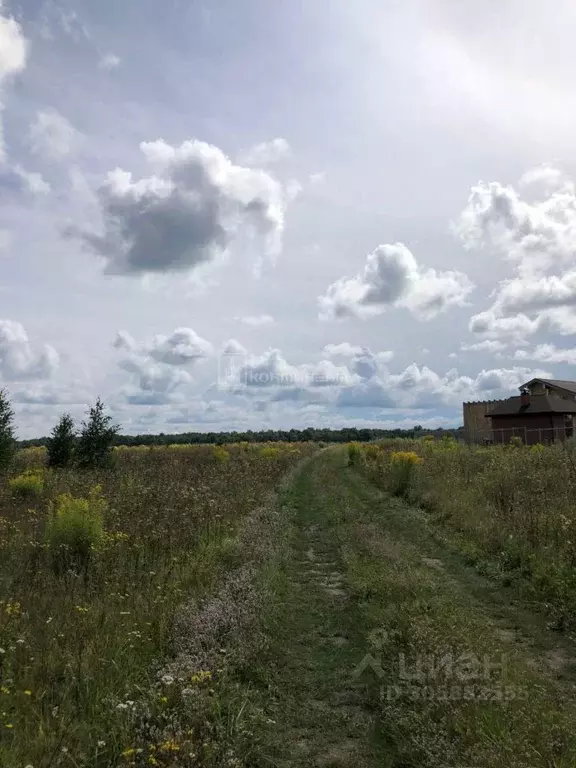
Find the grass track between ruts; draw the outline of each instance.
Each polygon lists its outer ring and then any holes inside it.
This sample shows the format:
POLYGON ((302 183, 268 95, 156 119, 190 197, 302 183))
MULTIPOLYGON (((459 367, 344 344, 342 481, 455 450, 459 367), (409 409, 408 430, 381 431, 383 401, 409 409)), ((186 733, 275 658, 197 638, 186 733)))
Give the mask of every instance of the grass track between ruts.
POLYGON ((437 541, 424 514, 376 489, 363 477, 348 466, 343 449, 328 449, 302 467, 284 498, 284 511, 287 521, 284 558, 269 578, 266 626, 272 645, 246 676, 259 691, 268 722, 249 761, 250 766, 353 766, 426 767, 567 768, 576 764, 575 708, 571 643, 562 641, 505 588, 498 588, 465 565, 466 560, 437 541))

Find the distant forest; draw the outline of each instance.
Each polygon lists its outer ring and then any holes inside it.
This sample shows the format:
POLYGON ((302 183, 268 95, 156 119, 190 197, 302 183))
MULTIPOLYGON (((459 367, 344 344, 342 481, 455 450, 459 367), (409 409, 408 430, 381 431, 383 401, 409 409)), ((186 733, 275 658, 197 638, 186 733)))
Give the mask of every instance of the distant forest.
MULTIPOLYGON (((228 444, 242 442, 256 443, 263 442, 298 442, 305 441, 342 443, 356 441, 360 442, 388 438, 415 438, 430 434, 438 438, 449 436, 463 439, 463 427, 448 429, 426 429, 419 425, 409 429, 394 429, 346 428, 338 430, 307 427, 303 429, 252 431, 238 432, 191 432, 175 434, 118 435, 115 439, 115 444, 128 446, 147 445, 191 444, 228 444)), ((20 448, 46 445, 47 437, 36 439, 17 441, 20 448)))

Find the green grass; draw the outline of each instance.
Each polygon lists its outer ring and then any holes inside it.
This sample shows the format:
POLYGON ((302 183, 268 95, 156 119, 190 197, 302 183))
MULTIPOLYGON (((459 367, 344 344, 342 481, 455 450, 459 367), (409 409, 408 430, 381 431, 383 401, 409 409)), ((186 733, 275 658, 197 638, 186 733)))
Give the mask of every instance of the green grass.
MULTIPOLYGON (((216 450, 212 447, 120 450, 114 471, 45 471, 42 495, 31 500, 14 494, 6 480, 0 488, 0 704, 0 764, 9 768, 63 766, 201 766, 205 768, 435 768, 490 765, 499 768, 567 768, 576 764, 574 647, 568 632, 554 632, 534 597, 494 576, 488 543, 495 537, 495 503, 514 490, 523 461, 502 452, 495 477, 481 474, 494 455, 464 455, 451 445, 421 447, 424 463, 411 462, 409 484, 397 498, 374 484, 386 485, 386 453, 376 445, 357 451, 334 447, 306 458, 313 448, 238 446, 216 450), (53 568, 49 519, 68 498, 74 515, 90 516, 90 489, 100 487, 92 496, 102 523, 86 567, 53 568), (436 495, 425 509, 410 504, 431 490, 439 495, 445 483, 456 500, 469 488, 468 505, 457 524, 455 501, 442 508, 436 495), (499 493, 476 500, 481 484, 495 483, 499 493), (484 553, 485 573, 480 573, 478 553, 484 553)), ((549 457, 531 459, 543 463, 543 486, 559 504, 565 492, 550 481, 557 470, 549 457)), ((546 544, 554 542, 555 509, 530 550, 543 561, 546 544)), ((15 473, 38 465, 38 452, 18 456, 15 473)), ((521 534, 519 509, 502 523, 521 534)), ((539 496, 528 510, 537 518, 546 507, 539 496)), ((510 549, 516 569, 526 562, 510 549)))
POLYGON ((267 615, 267 629, 272 641, 269 653, 253 670, 253 680, 259 682, 266 713, 271 721, 253 764, 259 766, 415 766, 485 766, 524 768, 573 766, 576 756, 576 743, 571 724, 575 713, 572 673, 568 664, 560 670, 558 661, 568 657, 570 647, 559 647, 554 638, 524 606, 510 604, 509 595, 479 575, 433 536, 426 514, 377 490, 352 466, 342 448, 316 456, 298 476, 286 501, 285 513, 292 520, 284 567, 277 569, 267 615), (328 568, 338 574, 343 595, 334 597, 326 591, 323 573, 328 568), (371 662, 361 674, 355 675, 363 661, 371 662), (422 678, 412 679, 422 663, 422 678))
POLYGON ((394 467, 389 455, 398 449, 416 451, 424 461, 415 467, 404 495, 412 503, 428 512, 430 522, 439 536, 466 554, 482 573, 489 574, 503 585, 514 584, 522 596, 538 604, 557 628, 570 631, 576 628, 576 452, 572 443, 533 447, 511 446, 467 447, 452 440, 438 441, 417 440, 413 441, 384 441, 365 448, 357 466, 372 482, 385 490, 392 490, 395 480, 394 467))
MULTIPOLYGON (((226 447, 228 458, 224 464, 209 445, 177 449, 119 449, 115 469, 97 471, 45 470, 42 496, 15 494, 12 478, 0 478, 0 764, 5 768, 67 764, 102 768, 139 759, 142 751, 120 757, 128 749, 142 750, 142 723, 147 717, 155 720, 158 753, 163 742, 171 744, 176 736, 165 733, 165 693, 156 690, 159 669, 174 655, 178 620, 187 603, 218 593, 226 576, 246 560, 249 546, 236 544, 239 532, 253 511, 265 501, 289 468, 311 448, 304 446, 282 446, 275 457, 261 458, 259 445, 226 447)), ((44 454, 34 448, 17 457, 14 472, 37 467, 44 454)), ((162 766, 172 757, 170 748, 154 760, 162 766)), ((216 765, 207 758, 201 765, 216 765)))

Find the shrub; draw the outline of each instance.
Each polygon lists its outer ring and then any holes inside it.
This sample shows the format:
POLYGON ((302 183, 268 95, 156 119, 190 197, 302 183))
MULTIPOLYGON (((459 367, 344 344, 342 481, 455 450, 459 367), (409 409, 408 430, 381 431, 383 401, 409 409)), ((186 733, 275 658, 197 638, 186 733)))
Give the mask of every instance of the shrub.
POLYGON ((44 487, 44 476, 42 470, 28 470, 23 473, 11 479, 8 484, 10 489, 14 494, 23 498, 30 497, 39 496, 43 493, 44 487))
POLYGON ((398 496, 406 496, 411 484, 416 466, 424 460, 413 451, 400 451, 398 452, 392 452, 390 456, 390 464, 389 487, 390 492, 398 496))
POLYGON ((42 446, 38 447, 29 447, 18 450, 15 454, 14 466, 18 468, 19 471, 30 470, 34 470, 39 468, 43 468, 46 463, 46 449, 42 446))
POLYGON ((0 471, 4 470, 11 464, 15 449, 15 441, 13 425, 14 413, 11 407, 6 390, 0 390, 0 471))
POLYGON ((76 440, 74 424, 72 417, 68 414, 64 414, 53 430, 47 445, 48 465, 54 467, 66 467, 70 465, 73 459, 76 440))
POLYGON ((105 414, 103 401, 99 397, 96 404, 88 410, 88 421, 82 423, 82 429, 77 449, 77 455, 78 465, 83 468, 94 468, 110 466, 112 458, 112 444, 119 430, 118 426, 113 424, 111 416, 105 414))
POLYGON ((357 465, 359 463, 362 453, 362 448, 358 442, 352 442, 348 444, 348 466, 352 467, 357 465))
POLYGON ((60 574, 70 571, 87 571, 92 553, 104 540, 105 535, 103 517, 107 509, 107 503, 101 495, 101 486, 95 486, 90 492, 88 498, 77 498, 68 493, 60 495, 50 509, 50 515, 46 529, 46 543, 51 554, 55 573, 60 574))
POLYGON ((280 454, 280 450, 278 447, 268 446, 264 446, 260 451, 260 457, 265 458, 277 458, 280 454))
POLYGON ((229 460, 230 456, 229 452, 222 446, 215 446, 213 449, 213 455, 216 460, 221 463, 225 463, 229 460))

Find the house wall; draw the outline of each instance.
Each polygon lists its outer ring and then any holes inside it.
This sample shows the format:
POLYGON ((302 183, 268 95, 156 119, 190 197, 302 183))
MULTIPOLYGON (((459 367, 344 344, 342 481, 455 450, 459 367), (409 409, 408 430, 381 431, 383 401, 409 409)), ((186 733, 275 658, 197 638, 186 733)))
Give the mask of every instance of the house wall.
POLYGON ((503 400, 493 400, 491 401, 476 401, 463 403, 463 419, 465 438, 466 442, 471 443, 481 443, 486 439, 491 439, 491 418, 486 418, 486 414, 494 408, 498 404, 503 400))
POLYGON ((519 437, 528 445, 558 441, 566 439, 570 435, 563 414, 537 414, 531 415, 516 414, 504 416, 495 416, 490 419, 492 423, 492 439, 494 443, 509 443, 513 437, 519 437))

